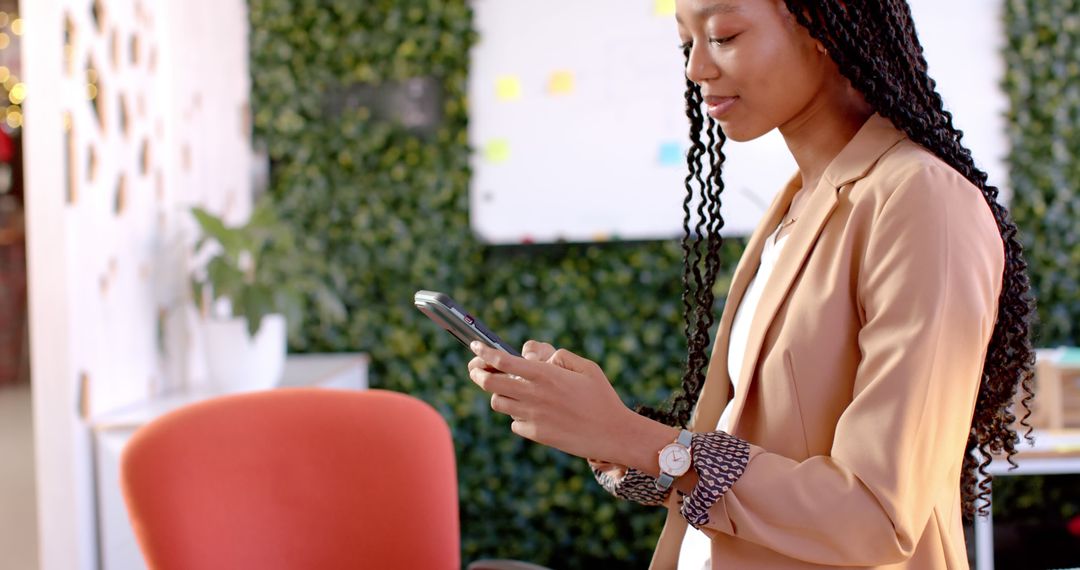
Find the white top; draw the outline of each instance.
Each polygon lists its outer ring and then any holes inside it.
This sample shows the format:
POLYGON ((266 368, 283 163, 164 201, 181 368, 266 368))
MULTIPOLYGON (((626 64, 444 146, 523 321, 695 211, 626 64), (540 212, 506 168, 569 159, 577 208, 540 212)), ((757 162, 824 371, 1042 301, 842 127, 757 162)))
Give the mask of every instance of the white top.
MULTIPOLYGON (((776 241, 781 225, 766 240, 762 252, 759 266, 736 310, 729 339, 727 360, 728 372, 732 385, 733 394, 738 385, 752 319, 765 286, 789 234, 776 241)), ((688 527, 682 543, 677 570, 710 570, 711 541, 704 533, 692 527, 688 527)), ((715 429, 728 431, 733 399, 728 402, 715 429)))

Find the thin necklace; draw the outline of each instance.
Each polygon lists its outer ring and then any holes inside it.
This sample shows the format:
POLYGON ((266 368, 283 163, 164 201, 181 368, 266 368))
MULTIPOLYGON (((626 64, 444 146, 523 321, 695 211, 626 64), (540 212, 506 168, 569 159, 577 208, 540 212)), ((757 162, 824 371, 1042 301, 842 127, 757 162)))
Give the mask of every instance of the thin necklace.
POLYGON ((789 226, 797 221, 798 217, 799 216, 794 216, 796 217, 793 217, 789 220, 785 222, 782 219, 779 231, 781 231, 788 226, 789 226))

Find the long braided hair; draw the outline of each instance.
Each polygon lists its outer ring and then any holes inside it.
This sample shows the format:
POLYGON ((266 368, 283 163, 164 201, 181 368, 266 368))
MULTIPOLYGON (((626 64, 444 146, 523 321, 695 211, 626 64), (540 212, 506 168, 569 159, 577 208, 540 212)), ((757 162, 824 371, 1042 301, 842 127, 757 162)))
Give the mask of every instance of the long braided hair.
MULTIPOLYGON (((1035 360, 1029 330, 1034 310, 1022 247, 1008 211, 997 202, 998 189, 988 184, 987 174, 975 166, 971 153, 961 142, 962 137, 927 71, 927 65, 906 0, 784 0, 790 13, 827 51, 843 75, 858 90, 877 113, 890 120, 912 140, 929 150, 980 189, 995 218, 1005 248, 1005 267, 997 317, 987 353, 964 458, 961 481, 963 511, 966 517, 988 513, 991 478, 987 470, 992 455, 1004 454, 1012 465, 1018 439, 1012 407, 1017 390, 1024 391, 1020 401, 1024 414, 1019 422, 1031 439, 1030 404, 1033 397, 1032 379, 1035 360)), ((642 414, 670 425, 686 426, 704 381, 714 301, 713 288, 718 271, 723 220, 720 214, 724 134, 721 129, 701 112, 702 99, 699 87, 688 79, 685 98, 692 145, 686 159, 690 172, 685 181, 683 302, 688 354, 681 392, 666 411, 642 407, 642 414), (692 232, 690 205, 696 183, 699 190, 698 221, 692 232), (707 155, 709 171, 703 179, 703 158, 707 155)), ((690 50, 683 49, 688 61, 690 50)))

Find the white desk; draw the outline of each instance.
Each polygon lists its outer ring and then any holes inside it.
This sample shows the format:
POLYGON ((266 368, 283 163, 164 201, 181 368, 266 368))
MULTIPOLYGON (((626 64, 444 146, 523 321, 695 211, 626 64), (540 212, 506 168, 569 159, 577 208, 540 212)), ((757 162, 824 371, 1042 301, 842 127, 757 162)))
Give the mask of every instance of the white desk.
MULTIPOLYGON (((1080 430, 1059 430, 1055 431, 1034 431, 1035 445, 1031 448, 1025 443, 1020 443, 1019 452, 1013 459, 1019 466, 1011 471, 1009 463, 1002 458, 995 458, 988 468, 989 473, 995 477, 1025 475, 1080 474, 1080 430)), ((976 517, 974 522, 975 544, 975 570, 994 570, 993 529, 992 515, 985 517, 976 517)))
MULTIPOLYGON (((94 445, 99 559, 100 570, 145 570, 145 564, 130 525, 119 484, 119 460, 124 446, 136 429, 158 417, 188 404, 225 394, 209 390, 198 390, 164 396, 121 409, 94 419, 92 423, 94 445)), ((319 354, 291 355, 287 357, 280 387, 315 387, 360 390, 367 390, 367 356, 360 354, 319 354)))

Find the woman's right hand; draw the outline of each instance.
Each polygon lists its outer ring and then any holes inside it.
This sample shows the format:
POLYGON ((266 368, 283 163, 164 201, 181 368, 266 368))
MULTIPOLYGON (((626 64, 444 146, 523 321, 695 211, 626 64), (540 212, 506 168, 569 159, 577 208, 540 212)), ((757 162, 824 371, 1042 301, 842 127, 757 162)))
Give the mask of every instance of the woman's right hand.
MULTIPOLYGON (((596 480, 611 494, 617 496, 616 492, 619 484, 628 472, 628 468, 626 466, 595 459, 587 459, 596 480)), ((522 355, 525 359, 546 362, 550 360, 556 351, 553 345, 541 341, 527 340, 522 347, 522 355)))

